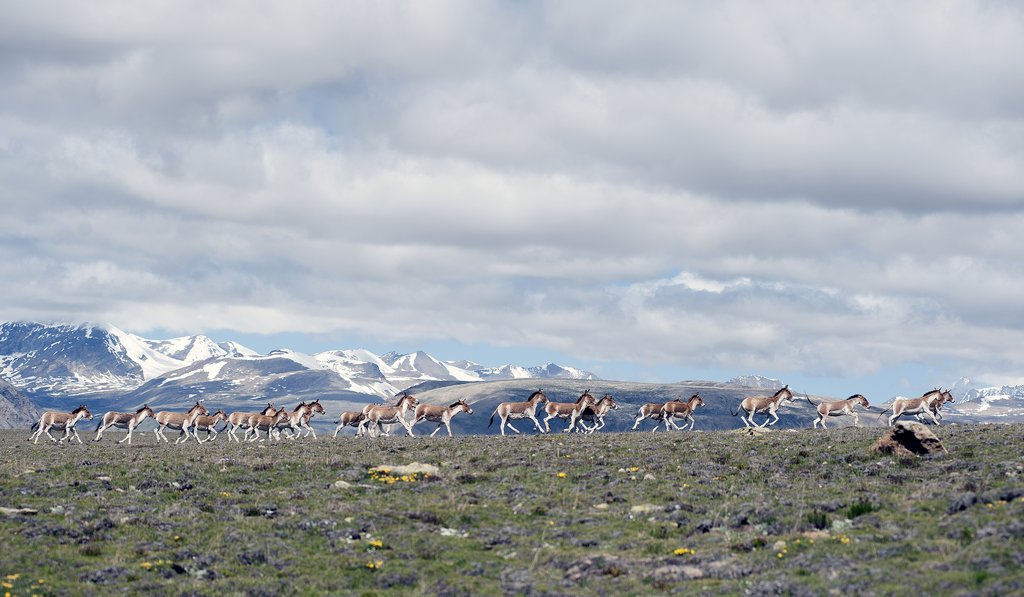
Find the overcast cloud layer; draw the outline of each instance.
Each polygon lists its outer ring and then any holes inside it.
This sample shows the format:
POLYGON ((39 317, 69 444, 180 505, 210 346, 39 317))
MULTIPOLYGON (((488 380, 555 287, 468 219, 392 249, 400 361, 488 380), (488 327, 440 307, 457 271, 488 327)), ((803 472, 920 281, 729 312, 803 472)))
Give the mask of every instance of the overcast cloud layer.
POLYGON ((585 361, 636 362, 854 378, 909 363, 948 363, 951 375, 974 374, 997 383, 1024 379, 1024 92, 1024 11, 1011 2, 691 3, 487 2, 406 3, 4 2, 0 22, 0 272, 4 285, 0 319, 108 321, 129 330, 337 333, 397 342, 441 341, 550 349, 585 361))

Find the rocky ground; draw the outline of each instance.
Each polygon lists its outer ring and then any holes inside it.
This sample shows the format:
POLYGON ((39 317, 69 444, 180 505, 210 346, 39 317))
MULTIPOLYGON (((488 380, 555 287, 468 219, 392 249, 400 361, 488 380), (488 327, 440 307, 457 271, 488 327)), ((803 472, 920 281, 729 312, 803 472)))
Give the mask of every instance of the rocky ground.
POLYGON ((614 433, 583 435, 354 438, 238 445, 220 439, 209 444, 155 445, 148 431, 131 446, 114 444, 124 433, 108 431, 101 444, 57 445, 25 442, 28 431, 0 431, 0 580, 11 595, 161 592, 165 594, 554 594, 980 594, 1003 595, 1024 593, 1024 464, 1021 425, 953 425, 935 429, 949 454, 902 459, 870 452, 881 429, 790 430, 754 435, 736 432, 614 433))

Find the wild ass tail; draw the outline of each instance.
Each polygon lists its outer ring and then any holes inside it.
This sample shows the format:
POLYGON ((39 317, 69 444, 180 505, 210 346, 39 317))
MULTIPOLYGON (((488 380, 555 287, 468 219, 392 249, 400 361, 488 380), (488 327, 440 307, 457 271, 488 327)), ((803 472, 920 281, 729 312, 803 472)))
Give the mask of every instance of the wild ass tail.
POLYGON ((813 406, 818 406, 814 404, 806 393, 804 393, 804 395, 809 404, 810 404, 813 406))
POLYGON ((735 409, 737 410, 731 413, 734 417, 738 415, 739 411, 739 409, 735 409))
POLYGON ((497 413, 497 407, 494 412, 493 411, 488 424, 488 428, 490 428, 492 426, 494 418, 497 413))

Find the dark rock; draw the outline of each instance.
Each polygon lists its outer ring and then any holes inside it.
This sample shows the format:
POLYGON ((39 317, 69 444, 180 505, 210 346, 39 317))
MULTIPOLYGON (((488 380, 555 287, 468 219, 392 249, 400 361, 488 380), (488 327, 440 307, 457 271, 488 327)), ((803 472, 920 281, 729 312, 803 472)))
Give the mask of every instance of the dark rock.
POLYGON ((81 581, 96 584, 101 584, 113 582, 129 573, 126 568, 115 566, 107 568, 83 574, 79 577, 81 581))
POLYGON ((976 494, 972 492, 966 492, 961 494, 953 500, 947 510, 948 514, 953 514, 965 510, 978 503, 978 498, 976 494))
POLYGON ((889 433, 882 437, 872 446, 872 450, 883 453, 892 454, 898 456, 905 456, 929 454, 943 454, 947 452, 936 435, 926 426, 921 423, 910 421, 901 421, 896 423, 889 433))

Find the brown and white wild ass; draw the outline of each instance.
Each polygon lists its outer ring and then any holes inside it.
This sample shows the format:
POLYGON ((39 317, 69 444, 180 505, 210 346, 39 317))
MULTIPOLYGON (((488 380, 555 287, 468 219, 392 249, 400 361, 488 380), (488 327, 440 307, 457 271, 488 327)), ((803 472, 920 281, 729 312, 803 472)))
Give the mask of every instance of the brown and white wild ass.
POLYGON ((405 393, 399 399, 395 406, 375 405, 368 405, 364 410, 364 418, 360 425, 360 429, 372 436, 370 426, 376 426, 378 436, 387 434, 382 426, 389 424, 400 423, 405 429, 409 436, 413 436, 412 426, 405 416, 409 409, 415 407, 418 403, 412 394, 405 393))
POLYGON ((587 406, 580 415, 578 423, 587 434, 602 429, 605 425, 604 416, 611 410, 617 410, 617 404, 611 395, 606 394, 592 406, 587 406), (584 421, 589 421, 594 424, 588 427, 584 421))
MULTIPOLYGON (((656 422, 655 426, 651 432, 656 432, 663 418, 663 412, 664 406, 669 403, 646 403, 639 408, 635 416, 635 420, 631 430, 636 430, 640 423, 645 419, 650 419, 656 422)), ((682 399, 677 397, 672 402, 683 403, 682 399)))
POLYGON ((473 414, 472 408, 466 403, 464 399, 462 399, 446 407, 435 405, 420 404, 416 407, 414 420, 412 424, 414 426, 421 421, 426 420, 437 424, 437 426, 430 436, 433 437, 443 426, 446 427, 449 437, 453 435, 451 429, 450 422, 453 417, 460 412, 466 412, 468 416, 473 414))
POLYGON ((547 397, 540 389, 530 395, 526 401, 520 402, 503 402, 498 405, 492 414, 489 421, 488 428, 490 428, 496 415, 500 418, 500 427, 501 435, 505 435, 505 429, 506 425, 516 433, 522 433, 507 421, 511 419, 521 419, 528 418, 533 421, 536 427, 537 431, 543 433, 543 428, 535 415, 536 405, 547 402, 547 397))
POLYGON ((289 431, 287 437, 292 440, 297 439, 300 435, 300 431, 304 429, 306 432, 303 437, 308 437, 311 433, 316 440, 315 432, 309 424, 309 420, 316 414, 323 414, 325 411, 317 399, 316 401, 310 403, 302 402, 290 413, 288 419, 281 422, 275 427, 275 436, 282 431, 289 431))
POLYGON ((244 435, 248 437, 248 422, 250 417, 255 414, 264 415, 272 415, 276 414, 277 410, 273 403, 269 403, 260 413, 244 412, 233 412, 228 417, 227 422, 230 427, 228 431, 229 441, 233 440, 239 443, 241 440, 234 434, 239 428, 245 431, 244 435))
POLYGON ((362 429, 360 425, 364 417, 363 412, 357 411, 344 411, 340 413, 338 420, 338 424, 332 437, 337 438, 338 434, 344 427, 349 426, 357 428, 357 436, 362 434, 362 429))
POLYGON ((940 425, 932 408, 935 403, 940 400, 945 400, 941 389, 934 389, 917 398, 899 398, 895 399, 890 407, 882 411, 879 418, 891 409, 893 413, 889 420, 889 427, 893 426, 895 421, 903 414, 927 414, 936 425, 940 425))
POLYGON ((206 441, 215 440, 218 435, 218 431, 215 427, 222 421, 227 421, 228 415, 222 410, 218 410, 212 415, 201 415, 196 417, 193 428, 193 433, 198 443, 202 443, 206 441), (199 431, 206 431, 206 436, 202 440, 198 436, 199 431))
POLYGON ((200 401, 197 401, 195 405, 189 409, 186 413, 182 413, 169 411, 161 411, 156 414, 155 419, 159 426, 154 432, 157 438, 158 444, 161 439, 169 443, 169 440, 163 435, 163 431, 167 428, 174 430, 179 430, 179 436, 175 442, 176 444, 187 440, 190 435, 190 429, 194 424, 196 417, 203 415, 208 415, 208 411, 200 401))
POLYGON ((685 420, 690 422, 689 430, 692 431, 695 425, 693 414, 696 408, 704 406, 704 401, 696 392, 687 402, 683 402, 676 400, 665 403, 662 410, 662 418, 664 419, 666 433, 671 425, 672 429, 680 430, 681 428, 674 423, 675 418, 683 419, 684 423, 682 428, 686 428, 685 420))
MULTIPOLYGON (((954 402, 953 396, 949 390, 940 390, 942 394, 941 398, 934 401, 931 405, 931 410, 935 417, 937 419, 941 422, 943 418, 941 411, 942 406, 946 403, 950 403, 954 402)), ((925 417, 924 413, 918 413, 914 416, 920 421, 924 421, 925 417)))
MULTIPOLYGON (((253 414, 249 415, 247 422, 247 429, 244 437, 249 441, 254 441, 258 439, 260 431, 266 431, 267 435, 265 439, 269 440, 273 437, 276 441, 280 441, 280 437, 274 437, 272 432, 275 426, 280 422, 287 419, 289 415, 288 410, 282 409, 276 411, 273 415, 253 414)), ((264 439, 259 439, 259 441, 264 441, 264 439)))
POLYGON ((543 421, 546 432, 550 433, 550 420, 556 418, 569 420, 568 426, 562 432, 571 432, 575 426, 577 420, 584 409, 588 406, 593 406, 597 402, 587 389, 575 402, 570 403, 554 402, 549 401, 544 407, 544 411, 547 415, 543 421))
POLYGON ((859 426, 859 417, 857 412, 853 408, 858 405, 862 406, 865 410, 870 410, 870 405, 866 398, 860 394, 855 394, 844 400, 832 401, 823 401, 816 405, 812 401, 805 393, 805 397, 812 406, 815 406, 818 417, 814 421, 812 427, 816 428, 819 422, 824 430, 826 427, 826 419, 831 416, 835 416, 852 415, 854 422, 854 426, 859 426))
POLYGON ((84 403, 69 413, 53 411, 45 411, 41 416, 39 421, 31 428, 36 431, 28 439, 37 443, 41 434, 45 433, 54 443, 61 443, 72 436, 82 444, 76 428, 77 423, 82 419, 91 420, 93 416, 84 403), (64 430, 64 434, 58 441, 50 433, 50 429, 64 430))
POLYGON ((110 427, 116 427, 122 429, 127 429, 127 435, 116 443, 122 443, 126 441, 130 444, 134 430, 148 417, 155 417, 155 412, 146 404, 134 413, 130 413, 111 411, 106 413, 96 429, 97 435, 93 441, 100 441, 103 432, 110 427))
POLYGON ((308 411, 302 416, 298 422, 300 427, 306 429, 306 433, 302 437, 307 437, 312 434, 314 441, 317 437, 315 431, 309 423, 312 417, 318 414, 324 414, 325 411, 319 400, 316 400, 308 404, 308 411))
POLYGON ((742 400, 738 410, 731 414, 735 417, 740 411, 744 411, 748 414, 741 417, 746 427, 759 427, 763 428, 777 423, 779 419, 778 410, 784 401, 794 402, 793 392, 786 385, 770 397, 766 396, 750 396, 742 400), (766 411, 767 415, 765 423, 759 426, 753 423, 753 414, 766 411))

